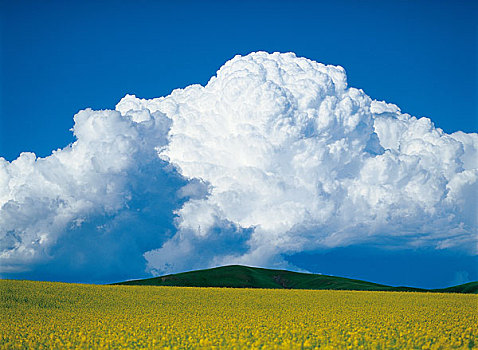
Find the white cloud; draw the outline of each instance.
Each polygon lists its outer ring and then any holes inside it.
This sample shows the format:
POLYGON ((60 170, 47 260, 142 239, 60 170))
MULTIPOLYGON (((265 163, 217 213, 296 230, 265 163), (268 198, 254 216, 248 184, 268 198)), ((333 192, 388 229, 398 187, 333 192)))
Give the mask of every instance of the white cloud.
POLYGON ((49 258, 49 250, 65 232, 79 226, 93 216, 100 214, 108 215, 116 213, 127 205, 132 196, 130 185, 141 165, 156 160, 154 146, 161 146, 166 142, 165 135, 169 126, 166 117, 154 118, 150 116, 137 123, 133 118, 115 111, 93 111, 88 109, 78 113, 75 117, 75 125, 73 131, 78 140, 64 149, 54 151, 50 157, 38 158, 32 153, 22 153, 17 159, 10 163, 0 157, 0 234, 2 250, 0 257, 2 271, 14 271, 24 269, 35 263, 49 258))
POLYGON ((198 239, 207 241, 211 230, 223 221, 254 229, 247 242, 248 250, 234 255, 234 247, 228 251, 212 253, 211 260, 220 263, 241 262, 260 265, 276 261, 281 264, 279 255, 329 246, 338 246, 370 241, 402 246, 459 246, 475 242, 476 224, 474 220, 476 212, 477 170, 472 153, 476 151, 477 134, 462 134, 446 135, 427 118, 418 119, 402 113, 396 105, 371 100, 363 91, 347 87, 345 71, 339 67, 327 66, 290 54, 255 53, 244 57, 236 57, 224 65, 205 87, 197 86, 175 91, 164 99, 138 102, 145 108, 164 112, 172 121, 168 145, 159 154, 178 167, 181 174, 189 178, 199 178, 211 185, 210 196, 186 203, 179 212, 179 234, 166 247, 147 254, 151 267, 161 270, 175 262, 178 268, 185 268, 180 259, 167 259, 164 252, 188 245, 188 254, 201 255, 190 243, 198 239))
POLYGON ((397 106, 373 100, 361 90, 347 87, 345 71, 341 67, 327 66, 295 55, 259 52, 236 57, 225 64, 205 87, 195 85, 173 91, 169 96, 147 100, 128 95, 119 102, 115 111, 84 111, 75 116, 74 132, 78 140, 73 145, 42 159, 26 153, 13 162, 0 161, 0 233, 3 240, 2 264, 3 268, 20 268, 47 257, 49 250, 68 227, 87 221, 92 212, 115 213, 128 207, 131 197, 140 198, 133 184, 139 170, 151 175, 166 170, 158 166, 145 167, 158 157, 172 166, 190 182, 177 193, 186 201, 177 211, 177 232, 174 237, 158 234, 157 248, 145 253, 149 268, 156 273, 235 262, 266 266, 285 266, 284 255, 318 248, 369 242, 399 247, 421 246, 445 249, 468 247, 469 251, 476 252, 476 215, 478 135, 461 133, 447 134, 436 128, 430 120, 402 114, 397 106))

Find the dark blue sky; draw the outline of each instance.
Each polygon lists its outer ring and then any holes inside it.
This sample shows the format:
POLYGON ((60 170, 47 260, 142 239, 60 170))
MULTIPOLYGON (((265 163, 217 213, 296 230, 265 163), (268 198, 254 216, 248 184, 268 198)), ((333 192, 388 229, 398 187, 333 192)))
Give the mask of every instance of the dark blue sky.
POLYGON ((168 95, 173 89, 195 83, 205 84, 221 65, 235 55, 260 50, 285 52, 290 51, 320 62, 341 65, 347 70, 350 86, 361 88, 371 97, 398 104, 403 111, 416 116, 427 116, 448 133, 458 130, 473 132, 477 130, 477 7, 473 1, 332 1, 207 1, 203 2, 185 1, 166 2, 162 1, 84 1, 80 2, 48 1, 2 1, 1 10, 1 57, 0 154, 10 161, 23 151, 32 151, 42 156, 71 142, 72 117, 78 110, 90 107, 97 109, 111 108, 127 93, 147 98, 168 95))
MULTIPOLYGON (((127 93, 146 98, 168 95, 173 89, 196 83, 204 85, 220 66, 235 55, 259 50, 291 52, 323 63, 341 65, 346 69, 350 86, 361 88, 372 98, 397 104, 403 111, 413 115, 429 117, 448 134, 455 131, 476 132, 478 127, 477 92, 478 7, 474 1, 165 1, 1 1, 0 110, 0 155, 11 161, 23 151, 31 151, 42 157, 74 141, 70 129, 73 125, 73 114, 84 108, 102 109, 111 108, 127 93)), ((295 257, 300 265, 313 271, 367 279, 390 284, 409 284, 426 287, 441 287, 457 281, 478 278, 475 258, 440 252, 385 253, 378 251, 353 248, 295 257), (408 280, 400 267, 406 265, 409 272, 408 280), (385 263, 389 264, 372 270, 369 266, 385 263), (444 273, 428 273, 442 269, 444 273)), ((41 279, 41 275, 30 275, 26 277, 41 279)))

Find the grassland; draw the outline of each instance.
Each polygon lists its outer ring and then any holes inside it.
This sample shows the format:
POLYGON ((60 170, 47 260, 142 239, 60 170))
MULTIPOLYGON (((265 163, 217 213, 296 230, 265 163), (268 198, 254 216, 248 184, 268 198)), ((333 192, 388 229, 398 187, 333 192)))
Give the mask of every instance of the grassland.
POLYGON ((123 285, 144 285, 167 286, 212 287, 255 288, 290 289, 335 290, 389 291, 441 292, 468 293, 478 293, 478 282, 474 282, 442 289, 434 289, 430 290, 401 286, 403 287, 395 287, 359 280, 333 276, 305 273, 301 273, 284 270, 279 270, 259 268, 237 265, 226 266, 169 275, 145 279, 122 282, 116 284, 123 285))
POLYGON ((476 348, 478 329, 478 295, 467 294, 351 291, 280 289, 250 289, 134 286, 104 286, 22 281, 0 280, 0 349, 132 349, 137 348, 170 349, 213 348, 234 349, 465 349, 476 348))

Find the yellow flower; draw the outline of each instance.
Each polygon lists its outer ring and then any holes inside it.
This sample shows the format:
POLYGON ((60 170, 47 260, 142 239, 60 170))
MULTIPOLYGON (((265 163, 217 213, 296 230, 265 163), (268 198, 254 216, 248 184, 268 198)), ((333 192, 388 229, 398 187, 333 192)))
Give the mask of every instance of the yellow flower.
POLYGON ((476 310, 478 295, 416 293, 245 289, 77 285, 72 284, 0 280, 0 349, 91 349, 128 349, 141 348, 164 349, 369 349, 468 349, 477 347, 478 317, 476 310))

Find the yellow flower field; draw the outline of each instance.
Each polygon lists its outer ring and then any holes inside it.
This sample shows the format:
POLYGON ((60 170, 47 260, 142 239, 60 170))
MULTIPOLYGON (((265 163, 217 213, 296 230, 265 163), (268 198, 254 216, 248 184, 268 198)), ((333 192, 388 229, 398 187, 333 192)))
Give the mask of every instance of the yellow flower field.
POLYGON ((131 286, 105 286, 0 280, 0 349, 132 349, 136 348, 177 349, 209 348, 214 349, 450 349, 466 349, 478 347, 478 295, 384 292, 237 289, 131 286))

